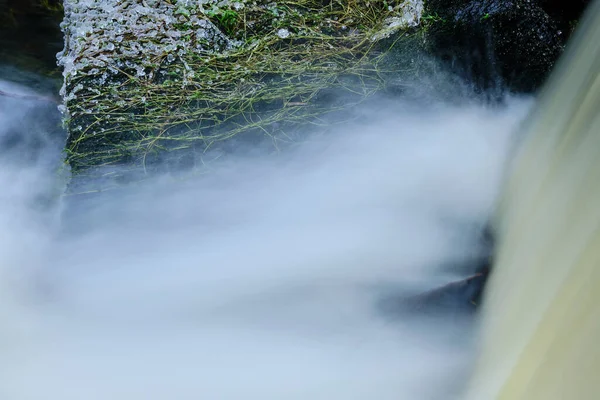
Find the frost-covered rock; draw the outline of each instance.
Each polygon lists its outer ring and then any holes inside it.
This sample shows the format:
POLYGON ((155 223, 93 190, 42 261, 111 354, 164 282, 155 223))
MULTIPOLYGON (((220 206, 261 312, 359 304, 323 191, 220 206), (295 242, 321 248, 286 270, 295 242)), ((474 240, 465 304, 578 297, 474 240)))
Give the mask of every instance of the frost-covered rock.
POLYGON ((200 53, 219 52, 232 47, 232 42, 211 22, 202 16, 203 6, 209 2, 198 1, 130 0, 64 0, 65 17, 61 26, 65 36, 65 49, 57 55, 59 64, 63 67, 65 82, 61 93, 67 102, 76 98, 79 86, 71 87, 71 82, 83 76, 94 77, 96 83, 103 85, 110 82, 111 77, 119 74, 124 71, 132 72, 138 77, 152 78, 161 62, 171 63, 190 52, 200 53))
POLYGON ((420 23, 423 10, 423 0, 406 0, 335 2, 324 8, 321 0, 296 1, 144 0, 64 0, 65 17, 61 26, 65 35, 65 49, 57 56, 64 73, 63 110, 68 131, 67 159, 76 177, 71 189, 75 191, 101 190, 157 172, 198 168, 207 164, 207 158, 218 158, 231 147, 225 143, 238 140, 270 142, 275 150, 301 138, 301 126, 327 114, 338 113, 385 88, 387 76, 383 71, 382 56, 394 43, 394 35, 415 29, 420 23), (92 184, 92 188, 72 189, 83 181, 92 184))
POLYGON ((389 17, 384 20, 383 28, 372 36, 372 40, 374 41, 390 37, 393 34, 401 30, 418 26, 420 24, 424 9, 424 0, 408 0, 397 6, 396 10, 391 6, 388 6, 391 11, 397 11, 394 15, 389 17))

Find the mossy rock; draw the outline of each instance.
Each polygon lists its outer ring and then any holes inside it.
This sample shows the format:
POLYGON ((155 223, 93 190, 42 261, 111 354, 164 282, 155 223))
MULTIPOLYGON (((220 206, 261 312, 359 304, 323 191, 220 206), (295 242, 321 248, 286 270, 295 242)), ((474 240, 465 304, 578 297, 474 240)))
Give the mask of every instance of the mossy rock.
POLYGON ((71 192, 103 190, 109 187, 143 179, 155 173, 181 169, 198 170, 232 150, 234 142, 268 143, 273 152, 303 140, 302 133, 309 125, 313 131, 325 131, 335 124, 350 118, 352 108, 386 87, 394 67, 386 56, 393 47, 415 34, 422 10, 422 1, 339 1, 305 0, 276 2, 191 2, 171 0, 127 1, 88 1, 66 0, 64 28, 66 47, 60 58, 66 76, 63 89, 65 120, 68 128, 67 157, 73 173, 88 185, 72 185, 71 192))

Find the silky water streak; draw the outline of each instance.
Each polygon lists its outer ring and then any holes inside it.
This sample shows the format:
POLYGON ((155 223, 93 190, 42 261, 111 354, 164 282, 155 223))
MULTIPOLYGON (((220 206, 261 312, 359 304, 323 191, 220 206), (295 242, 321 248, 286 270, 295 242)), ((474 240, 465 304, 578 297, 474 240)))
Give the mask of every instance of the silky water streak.
POLYGON ((589 8, 563 57, 558 64, 542 93, 536 108, 525 125, 525 140, 519 147, 508 176, 498 211, 496 228, 499 244, 494 272, 491 278, 485 300, 480 354, 466 398, 470 400, 508 399, 513 400, 600 399, 600 380, 597 375, 600 368, 600 221, 600 1, 595 1, 589 8))

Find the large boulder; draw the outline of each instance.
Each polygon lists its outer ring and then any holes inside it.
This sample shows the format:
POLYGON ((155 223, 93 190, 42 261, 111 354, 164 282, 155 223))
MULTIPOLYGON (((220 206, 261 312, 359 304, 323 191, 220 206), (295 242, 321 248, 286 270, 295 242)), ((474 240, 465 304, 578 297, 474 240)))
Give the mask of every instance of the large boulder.
POLYGON ((240 141, 265 144, 275 151, 298 140, 300 127, 311 122, 316 129, 349 116, 347 110, 386 86, 387 76, 383 72, 382 58, 401 36, 419 24, 423 6, 421 0, 333 2, 319 0, 270 2, 264 1, 251 2, 160 0, 65 0, 63 29, 65 34, 65 48, 59 59, 64 69, 63 108, 68 129, 67 155, 70 166, 78 178, 70 187, 71 192, 88 192, 142 179, 151 173, 199 169, 231 150, 233 142, 240 141))

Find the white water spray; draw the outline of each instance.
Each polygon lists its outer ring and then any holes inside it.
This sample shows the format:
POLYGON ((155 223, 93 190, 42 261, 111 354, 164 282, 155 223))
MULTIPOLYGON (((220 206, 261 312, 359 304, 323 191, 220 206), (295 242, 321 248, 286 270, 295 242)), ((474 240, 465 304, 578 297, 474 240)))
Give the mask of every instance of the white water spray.
MULTIPOLYGON (((452 270, 439 274, 440 264, 463 261, 477 253, 476 231, 484 225, 492 210, 511 133, 526 111, 529 103, 514 100, 509 107, 496 109, 473 106, 437 106, 422 110, 399 103, 364 111, 372 117, 364 124, 318 139, 279 159, 236 158, 210 176, 180 184, 159 180, 121 196, 107 196, 102 206, 76 216, 70 223, 90 227, 75 235, 57 233, 29 207, 40 182, 51 178, 34 163, 24 167, 9 157, 2 158, 0 213, 1 316, 3 320, 0 397, 7 400, 49 400, 284 399, 448 399, 457 395, 468 372, 470 328, 457 320, 441 319, 423 321, 407 315, 392 323, 374 306, 386 287, 423 290, 459 277, 452 270)), ((21 117, 27 102, 0 98, 0 136, 21 117)))

